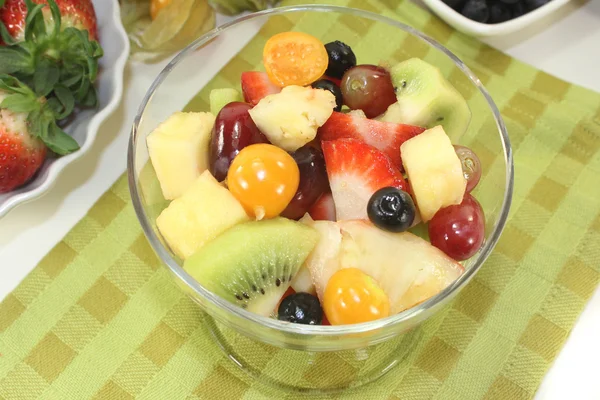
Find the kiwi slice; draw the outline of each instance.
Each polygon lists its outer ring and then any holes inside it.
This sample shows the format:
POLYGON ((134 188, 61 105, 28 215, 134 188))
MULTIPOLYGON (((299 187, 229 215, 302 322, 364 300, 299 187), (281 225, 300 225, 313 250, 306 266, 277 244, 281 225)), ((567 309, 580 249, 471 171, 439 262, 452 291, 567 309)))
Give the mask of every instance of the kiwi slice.
POLYGON ((383 121, 421 126, 430 129, 440 124, 452 140, 457 140, 466 130, 471 120, 471 113, 466 101, 456 89, 442 74, 438 68, 418 58, 413 58, 396 64, 390 71, 391 77, 397 96, 397 102, 391 105, 385 113, 376 119, 383 121))
POLYGON ((275 219, 245 222, 229 229, 209 242, 184 262, 184 269, 207 289, 219 296, 252 312, 265 316, 270 316, 296 274, 318 241, 319 235, 317 231, 302 223, 279 217, 275 219))
POLYGON ((236 89, 230 88, 222 88, 218 89, 214 89, 210 92, 209 96, 210 110, 212 114, 216 116, 224 106, 232 102, 236 102, 243 101, 240 93, 236 89))

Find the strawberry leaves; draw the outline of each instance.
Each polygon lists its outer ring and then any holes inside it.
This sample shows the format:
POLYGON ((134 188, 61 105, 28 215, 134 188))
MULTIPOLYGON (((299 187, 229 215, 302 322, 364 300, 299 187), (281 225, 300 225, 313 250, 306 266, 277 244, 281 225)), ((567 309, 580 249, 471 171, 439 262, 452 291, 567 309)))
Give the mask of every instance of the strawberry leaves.
POLYGON ((16 78, 5 74, 0 74, 0 90, 7 95, 0 104, 0 108, 9 110, 16 113, 26 113, 29 134, 42 140, 49 149, 59 155, 66 155, 79 149, 79 144, 57 125, 57 121, 71 114, 74 108, 74 98, 68 89, 58 84, 54 89, 56 96, 48 99, 37 95, 33 90, 16 78))
POLYGON ((88 32, 71 27, 61 30, 61 16, 59 8, 54 0, 48 0, 48 4, 36 4, 31 0, 25 0, 27 12, 24 34, 25 41, 17 43, 11 38, 6 26, 0 21, 0 35, 7 46, 0 48, 0 73, 13 75, 26 84, 33 88, 39 96, 54 96, 54 88, 58 85, 68 89, 71 93, 76 105, 84 107, 97 107, 97 95, 94 85, 98 71, 98 61, 103 55, 103 51, 99 43, 89 38, 88 32), (46 24, 42 10, 48 6, 53 19, 51 24, 46 24))

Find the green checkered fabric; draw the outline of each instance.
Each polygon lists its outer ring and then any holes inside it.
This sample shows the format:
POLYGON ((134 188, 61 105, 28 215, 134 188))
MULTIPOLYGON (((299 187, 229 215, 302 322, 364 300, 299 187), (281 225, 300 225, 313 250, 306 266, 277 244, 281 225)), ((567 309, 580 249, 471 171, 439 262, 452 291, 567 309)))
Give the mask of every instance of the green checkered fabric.
MULTIPOLYGON (((479 273, 451 304, 423 325, 404 362, 374 384, 322 398, 341 399, 434 399, 447 400, 496 399, 519 400, 532 398, 585 304, 598 284, 600 269, 600 95, 562 81, 523 64, 475 40, 455 32, 436 17, 406 0, 336 0, 329 3, 367 9, 402 20, 440 41, 469 64, 490 91, 505 118, 515 153, 516 184, 511 216, 498 246, 479 273)), ((87 215, 0 305, 0 400, 55 399, 294 399, 301 395, 265 387, 239 370, 222 352, 209 332, 210 319, 178 288, 157 259, 143 236, 130 202, 126 179, 122 177, 105 193, 87 215)), ((297 354, 259 344, 226 330, 224 334, 259 372, 284 382, 317 386, 360 377, 365 366, 344 354, 297 354)), ((259 61, 252 41, 189 106, 206 109, 208 88, 237 85, 241 71, 252 69, 259 61)), ((350 25, 343 17, 322 27, 324 39, 348 29, 368 38, 369 25, 350 25)), ((409 38, 400 47, 415 55, 427 56, 427 47, 409 38)), ((278 23, 288 24, 290 29, 309 29, 309 21, 281 18, 278 23)), ((374 360, 383 359, 385 347, 370 354, 374 360)), ((270 35, 268 24, 259 34, 262 40, 270 35)))

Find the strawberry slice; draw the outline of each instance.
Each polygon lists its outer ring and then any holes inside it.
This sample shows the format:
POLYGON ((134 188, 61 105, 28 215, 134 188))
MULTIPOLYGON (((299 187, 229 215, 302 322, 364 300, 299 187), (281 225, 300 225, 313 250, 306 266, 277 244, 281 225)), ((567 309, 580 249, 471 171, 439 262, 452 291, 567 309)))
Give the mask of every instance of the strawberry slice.
POLYGON ((389 156, 393 163, 402 169, 400 147, 405 141, 423 132, 425 129, 420 127, 409 125, 378 121, 338 112, 334 112, 324 125, 320 128, 318 132, 320 139, 325 141, 343 138, 351 138, 358 139, 380 150, 389 156))
POLYGON ((336 221, 336 213, 335 206, 332 194, 328 192, 321 195, 317 201, 312 205, 308 212, 313 220, 321 220, 336 221))
POLYGON ((279 93, 282 89, 271 82, 266 73, 255 71, 242 72, 241 79, 241 85, 244 98, 246 102, 255 105, 263 98, 268 95, 279 93))
POLYGON ((330 141, 322 141, 322 147, 335 206, 337 220, 360 219, 368 219, 367 210, 368 201, 374 192, 381 188, 391 186, 406 190, 407 185, 399 169, 386 154, 371 146, 357 139, 346 138, 330 141))

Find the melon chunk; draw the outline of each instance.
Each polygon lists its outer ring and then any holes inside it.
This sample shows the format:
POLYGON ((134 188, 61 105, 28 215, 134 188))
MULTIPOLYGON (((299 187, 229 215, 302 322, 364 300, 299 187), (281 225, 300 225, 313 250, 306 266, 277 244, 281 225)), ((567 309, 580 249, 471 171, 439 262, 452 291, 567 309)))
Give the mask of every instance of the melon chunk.
POLYGON ((439 209, 452 205, 461 204, 466 188, 467 182, 463 174, 461 163, 449 138, 446 134, 442 126, 436 126, 408 140, 401 145, 402 162, 406 171, 419 212, 423 221, 428 222, 439 209))
POLYGON ((213 114, 204 112, 176 112, 154 130, 147 138, 147 144, 150 158, 160 184, 164 199, 171 200, 178 198, 189 188, 199 175, 208 168, 209 156, 209 147, 211 132, 216 118, 213 114))
POLYGON ((170 203, 168 207, 164 209, 157 219, 157 225, 160 232, 173 252, 184 260, 193 254, 206 243, 232 226, 249 220, 248 216, 241 205, 234 196, 213 177, 208 170, 201 174, 181 196, 170 203))

